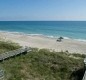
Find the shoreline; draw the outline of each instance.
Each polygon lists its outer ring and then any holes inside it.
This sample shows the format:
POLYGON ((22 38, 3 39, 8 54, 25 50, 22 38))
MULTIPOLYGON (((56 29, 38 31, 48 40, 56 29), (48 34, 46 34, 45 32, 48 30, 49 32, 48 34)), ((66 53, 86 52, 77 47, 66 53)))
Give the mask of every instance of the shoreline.
POLYGON ((74 40, 84 42, 86 42, 86 39, 76 38, 72 38, 64 36, 54 36, 50 35, 38 34, 34 34, 30 33, 29 35, 29 33, 21 32, 7 31, 1 31, 0 29, 0 33, 7 33, 17 35, 21 35, 34 36, 38 36, 47 38, 58 39, 59 37, 63 37, 65 39, 74 40))
POLYGON ((63 39, 62 42, 56 42, 56 39, 58 38, 52 38, 42 35, 36 35, 32 34, 34 35, 19 33, 21 32, 15 32, 17 33, 13 32, 0 31, 0 40, 12 41, 13 42, 19 43, 20 46, 26 46, 34 48, 39 48, 40 49, 44 48, 52 50, 59 52, 60 51, 67 51, 71 53, 75 53, 86 54, 86 48, 85 50, 86 46, 86 42, 84 41, 80 41, 72 39, 68 38, 70 39, 63 39))

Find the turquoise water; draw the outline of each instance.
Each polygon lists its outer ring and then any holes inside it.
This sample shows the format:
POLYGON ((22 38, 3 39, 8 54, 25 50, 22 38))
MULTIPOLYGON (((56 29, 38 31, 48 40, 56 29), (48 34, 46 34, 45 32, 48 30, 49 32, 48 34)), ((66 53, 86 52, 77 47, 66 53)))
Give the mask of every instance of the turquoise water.
POLYGON ((0 21, 0 31, 4 31, 17 32, 21 32, 29 34, 35 34, 33 35, 38 34, 38 35, 41 34, 46 36, 57 37, 61 36, 75 39, 86 39, 86 22, 84 21, 0 21))

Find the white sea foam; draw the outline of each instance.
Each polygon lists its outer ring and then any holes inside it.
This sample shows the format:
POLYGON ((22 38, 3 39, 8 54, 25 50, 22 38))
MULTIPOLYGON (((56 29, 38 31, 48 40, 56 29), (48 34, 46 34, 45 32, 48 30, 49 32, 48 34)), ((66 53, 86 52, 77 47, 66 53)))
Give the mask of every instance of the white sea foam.
POLYGON ((56 38, 58 37, 52 36, 47 36, 45 37, 52 38, 56 38))
POLYGON ((73 39, 79 41, 86 42, 86 39, 73 39))
POLYGON ((35 36, 43 36, 43 34, 28 34, 26 35, 35 36))
POLYGON ((62 37, 65 39, 71 39, 68 37, 62 37))
MULTIPOLYGON (((49 38, 56 39, 60 37, 58 36, 53 36, 51 35, 49 36, 41 34, 30 34, 22 32, 18 32, 8 31, 0 31, 0 33, 6 33, 18 35, 22 35, 33 36, 37 36, 49 38)), ((86 42, 86 39, 76 39, 63 36, 61 36, 65 39, 72 39, 78 41, 86 42)))

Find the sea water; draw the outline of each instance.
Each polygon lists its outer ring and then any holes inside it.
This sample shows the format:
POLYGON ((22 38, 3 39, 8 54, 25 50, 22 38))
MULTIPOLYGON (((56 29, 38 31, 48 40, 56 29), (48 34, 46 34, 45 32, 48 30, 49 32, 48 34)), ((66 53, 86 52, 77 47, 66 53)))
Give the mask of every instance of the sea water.
POLYGON ((61 36, 67 39, 69 38, 73 39, 84 40, 82 41, 86 40, 86 21, 0 21, 0 31, 5 31, 14 32, 18 32, 27 34, 32 35, 42 35, 50 37, 54 38, 52 37, 59 37, 61 36))

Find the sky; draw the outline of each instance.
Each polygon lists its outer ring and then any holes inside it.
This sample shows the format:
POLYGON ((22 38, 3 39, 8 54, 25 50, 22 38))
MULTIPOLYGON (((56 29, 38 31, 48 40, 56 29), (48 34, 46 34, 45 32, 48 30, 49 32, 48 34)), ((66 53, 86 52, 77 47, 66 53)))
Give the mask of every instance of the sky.
POLYGON ((0 0, 0 21, 11 21, 9 20, 18 21, 48 21, 46 20, 51 21, 75 21, 79 20, 82 21, 86 21, 86 0, 0 0))

